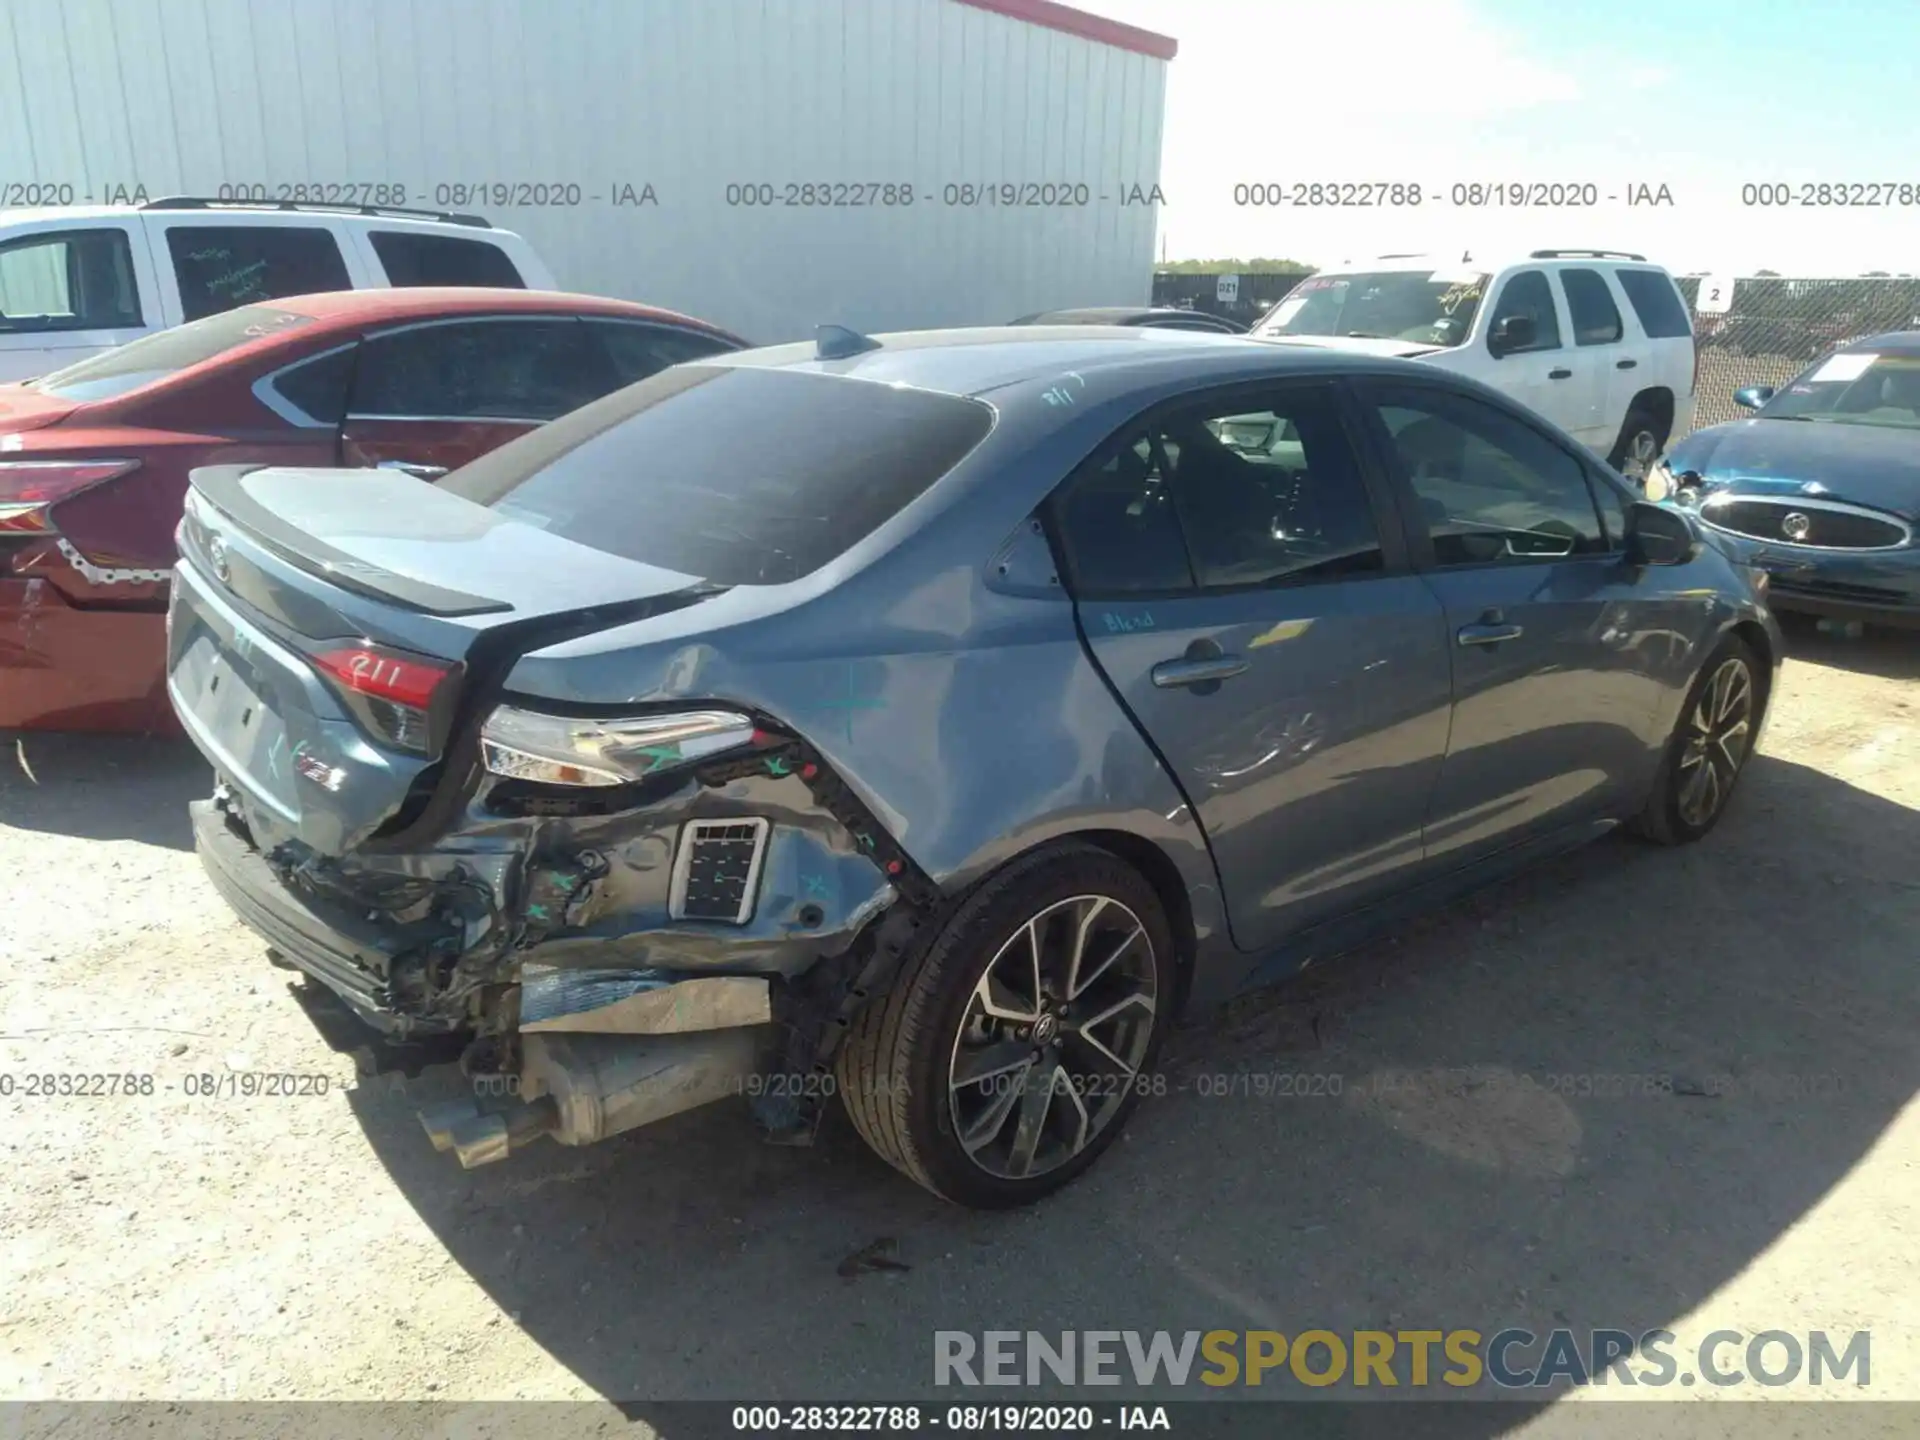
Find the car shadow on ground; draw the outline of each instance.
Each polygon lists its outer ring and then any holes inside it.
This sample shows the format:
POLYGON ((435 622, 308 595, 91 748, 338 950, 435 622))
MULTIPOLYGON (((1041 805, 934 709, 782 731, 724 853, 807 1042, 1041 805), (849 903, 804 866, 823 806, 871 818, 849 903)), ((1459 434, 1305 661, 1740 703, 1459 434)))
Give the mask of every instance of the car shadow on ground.
POLYGON ((182 737, 0 732, 0 822, 16 829, 39 831, 92 840, 125 840, 183 850, 194 848, 186 805, 210 793, 213 773, 194 746, 182 737))
MULTIPOLYGON (((1035 1391, 933 1389, 935 1331, 1427 1329, 1648 1329, 1670 1324, 1742 1271, 1850 1172, 1920 1086, 1920 1056, 1911 1043, 1920 815, 1810 769, 1766 756, 1755 759, 1724 825, 1705 844, 1670 852, 1610 840, 1536 870, 1288 984, 1182 1028, 1162 1066, 1173 1094, 1142 1108, 1119 1144, 1078 1185, 1027 1212, 970 1214, 927 1195, 867 1153, 837 1111, 810 1151, 764 1146, 732 1101, 584 1150, 541 1144, 499 1165, 465 1173, 426 1143, 413 1111, 460 1088, 450 1069, 368 1080, 352 1097, 359 1121, 395 1181, 455 1258, 513 1321, 596 1392, 642 1416, 663 1399, 1016 1401, 1035 1391), (901 1270, 843 1275, 846 1259, 882 1237, 895 1243, 901 1270)), ((1457 1406, 1449 1432, 1504 1434, 1531 1405, 1457 1406)), ((1276 1399, 1309 1394, 1288 1378, 1260 1390, 1176 1392, 1276 1399)), ((1132 1385, 1051 1398, 1130 1399, 1132 1385)), ((1333 1410, 1288 1419, 1338 1428, 1333 1410)))
POLYGON ((1821 629, 1815 617, 1792 613, 1778 614, 1787 642, 1787 656, 1809 663, 1865 675, 1901 680, 1920 680, 1920 631, 1867 626, 1857 637, 1821 629))

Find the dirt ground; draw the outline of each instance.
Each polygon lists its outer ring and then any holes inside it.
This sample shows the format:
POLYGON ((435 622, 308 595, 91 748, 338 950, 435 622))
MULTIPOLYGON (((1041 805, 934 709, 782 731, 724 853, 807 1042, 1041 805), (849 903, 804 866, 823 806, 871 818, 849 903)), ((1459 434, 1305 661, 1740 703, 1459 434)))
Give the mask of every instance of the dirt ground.
MULTIPOLYGON (((766 1147, 731 1101, 586 1151, 544 1147, 470 1174, 426 1144, 413 1111, 459 1087, 451 1070, 357 1082, 353 1061, 325 1044, 292 989, 201 878, 182 809, 209 781, 185 745, 34 737, 0 760, 0 1073, 16 1082, 0 1111, 0 1397, 20 1399, 890 1399, 931 1393, 934 1330, 1531 1327, 1873 1331, 1870 1398, 1920 1400, 1920 964, 1920 636, 1835 640, 1799 629, 1766 743, 1717 835, 1678 853, 1607 840, 1176 1036, 1172 1076, 1276 1071, 1344 1077, 1339 1097, 1178 1094, 1142 1107, 1125 1139, 1079 1186, 1025 1214, 971 1215, 930 1198, 866 1153, 837 1113, 811 1151, 766 1147), (150 1096, 25 1098, 30 1073, 152 1075, 150 1096), (325 1075, 328 1093, 237 1099, 227 1076, 325 1075), (840 1261, 883 1236, 909 1269, 843 1278, 840 1261), (1677 1082, 1649 1095, 1604 1078, 1650 1075, 1677 1082), (1368 1099, 1364 1081, 1385 1071, 1414 1078, 1368 1099), (1555 1093, 1577 1074, 1616 1094, 1555 1093)), ((1527 1418, 1542 1433, 1580 1401, 1527 1418)))

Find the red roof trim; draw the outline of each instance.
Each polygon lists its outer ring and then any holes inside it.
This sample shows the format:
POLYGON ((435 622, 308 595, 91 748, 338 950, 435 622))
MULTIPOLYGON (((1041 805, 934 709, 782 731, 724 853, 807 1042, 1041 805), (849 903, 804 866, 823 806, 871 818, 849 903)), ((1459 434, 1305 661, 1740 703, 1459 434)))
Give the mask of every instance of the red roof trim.
POLYGON ((959 0, 959 2, 1016 19, 1163 60, 1171 60, 1177 54, 1177 41, 1172 38, 1047 0, 959 0))

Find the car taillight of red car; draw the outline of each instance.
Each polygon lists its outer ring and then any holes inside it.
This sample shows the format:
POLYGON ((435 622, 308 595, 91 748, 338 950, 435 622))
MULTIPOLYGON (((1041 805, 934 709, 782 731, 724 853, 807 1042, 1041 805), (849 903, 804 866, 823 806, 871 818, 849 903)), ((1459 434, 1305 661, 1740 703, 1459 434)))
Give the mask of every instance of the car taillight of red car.
POLYGON ((40 536, 58 533, 50 513, 52 506, 136 469, 140 462, 132 459, 63 459, 55 460, 0 461, 0 539, 12 536, 40 536))

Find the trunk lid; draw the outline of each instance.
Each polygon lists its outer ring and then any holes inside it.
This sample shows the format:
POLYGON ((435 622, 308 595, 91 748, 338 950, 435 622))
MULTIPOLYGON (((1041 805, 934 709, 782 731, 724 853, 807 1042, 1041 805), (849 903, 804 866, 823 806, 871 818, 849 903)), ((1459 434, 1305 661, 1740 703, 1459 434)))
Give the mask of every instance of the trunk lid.
POLYGON ((337 855, 415 824, 442 789, 464 789, 473 763, 472 731, 511 665, 527 649, 696 603, 722 587, 579 545, 397 472, 218 467, 195 470, 179 536, 181 553, 169 613, 168 691, 184 725, 227 783, 263 851, 293 840, 322 855, 337 855))

